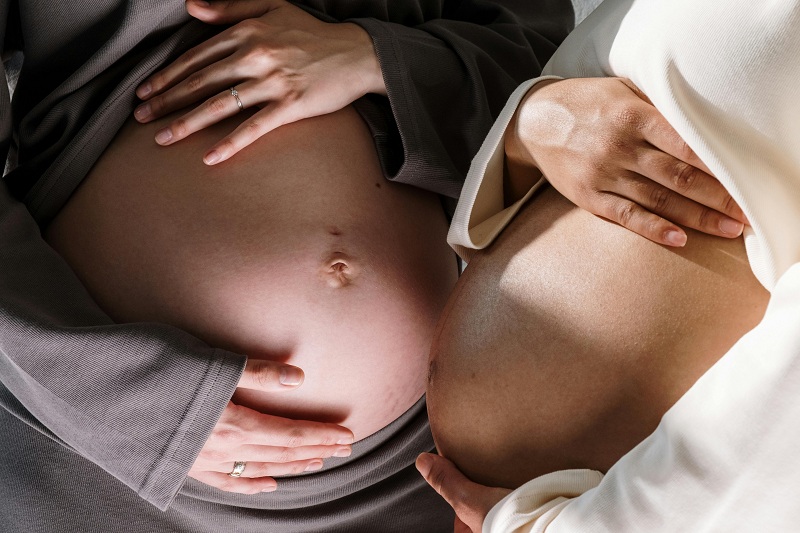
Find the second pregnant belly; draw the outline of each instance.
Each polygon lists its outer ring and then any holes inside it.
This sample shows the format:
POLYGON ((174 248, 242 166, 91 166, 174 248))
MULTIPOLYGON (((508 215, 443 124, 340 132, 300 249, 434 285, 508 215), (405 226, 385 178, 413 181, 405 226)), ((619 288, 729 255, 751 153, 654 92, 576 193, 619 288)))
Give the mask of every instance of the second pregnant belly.
POLYGON ((489 249, 477 255, 464 272, 443 315, 440 333, 434 342, 431 378, 427 397, 432 429, 440 452, 454 460, 471 478, 486 485, 514 487, 545 473, 572 468, 591 468, 604 471, 655 429, 664 413, 744 334, 761 320, 769 296, 750 271, 742 240, 714 237, 690 231, 687 245, 680 249, 662 247, 574 206, 552 188, 547 188, 527 205, 489 249))
POLYGON ((296 391, 278 393, 239 391, 233 400, 271 414, 344 424, 360 439, 380 429, 408 409, 423 393, 428 351, 435 323, 457 276, 455 259, 445 242, 447 223, 436 195, 384 181, 368 129, 352 108, 285 126, 264 137, 227 162, 211 167, 202 164, 202 154, 243 120, 244 113, 167 148, 153 143, 154 131, 166 124, 165 119, 150 125, 126 124, 47 231, 47 239, 67 260, 102 307, 118 322, 159 321, 178 326, 214 345, 254 357, 283 361, 302 367, 307 378, 296 391))

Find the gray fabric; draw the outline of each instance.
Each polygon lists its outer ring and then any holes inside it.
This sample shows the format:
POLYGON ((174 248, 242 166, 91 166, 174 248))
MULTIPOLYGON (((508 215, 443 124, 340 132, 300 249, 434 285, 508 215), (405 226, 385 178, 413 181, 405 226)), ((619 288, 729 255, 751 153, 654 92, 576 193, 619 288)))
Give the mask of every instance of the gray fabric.
MULTIPOLYGON (((422 403, 374 439, 359 445, 359 454, 337 468, 283 483, 296 488, 253 503, 185 479, 190 467, 231 396, 243 368, 245 357, 212 348, 167 324, 114 324, 96 305, 64 261, 45 244, 38 230, 59 211, 136 104, 132 89, 152 71, 217 30, 188 19, 182 0, 98 0, 91 2, 55 2, 48 0, 0 0, 0 38, 5 56, 20 49, 24 57, 12 103, 6 83, 0 84, 0 159, 16 144, 17 162, 0 187, 0 437, 0 523, 5 531, 292 531, 357 531, 438 531, 452 514, 414 472, 413 457, 432 446, 422 403)), ((491 2, 417 0, 307 1, 305 7, 320 17, 358 22, 373 36, 390 97, 367 97, 356 104, 371 129, 386 177, 456 197, 471 159, 512 89, 537 72, 570 28, 575 13, 567 0, 508 0, 526 19, 526 23, 491 2)))
POLYGON ((138 497, 119 482, 92 463, 73 453, 0 410, 0 448, 9 464, 0 470, 0 523, 5 533, 107 532, 134 531, 138 533, 181 532, 293 533, 308 532, 452 532, 453 512, 425 483, 413 467, 414 458, 420 451, 433 449, 423 400, 402 417, 380 432, 354 445, 354 454, 349 458, 328 460, 325 471, 300 477, 278 479, 280 490, 272 493, 249 496, 226 493, 189 479, 168 510, 162 512, 138 497))

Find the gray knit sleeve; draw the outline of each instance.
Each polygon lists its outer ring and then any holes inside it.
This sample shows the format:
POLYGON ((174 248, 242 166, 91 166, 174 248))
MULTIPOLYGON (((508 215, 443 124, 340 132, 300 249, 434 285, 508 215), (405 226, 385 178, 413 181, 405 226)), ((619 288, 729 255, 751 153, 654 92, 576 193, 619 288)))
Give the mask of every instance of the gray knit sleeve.
POLYGON ((567 0, 510 0, 491 2, 477 0, 449 1, 420 3, 419 13, 388 17, 389 21, 374 17, 347 19, 362 26, 371 36, 381 65, 391 110, 384 131, 375 132, 377 121, 368 119, 376 138, 384 171, 389 179, 418 186, 454 198, 459 195, 469 164, 509 96, 520 83, 539 74, 543 66, 574 25, 573 4, 567 0))
MULTIPOLYGON (((214 349, 171 327, 154 324, 116 325, 100 310, 64 261, 42 239, 39 228, 24 205, 12 199, 5 184, 0 181, 0 406, 27 424, 107 471, 137 492, 143 498, 163 510, 168 507, 234 391, 244 367, 246 357, 214 349)), ((0 159, 5 162, 12 137, 12 122, 9 89, 4 64, 0 63, 0 159)), ((6 42, 11 2, 0 2, 0 47, 6 42)))
POLYGON ((11 198, 3 185, 0 189, 0 383, 0 405, 25 422, 104 469, 162 510, 169 506, 233 392, 244 367, 245 357, 213 349, 175 328, 156 324, 116 325, 102 313, 62 259, 40 238, 39 229, 25 207, 11 198))

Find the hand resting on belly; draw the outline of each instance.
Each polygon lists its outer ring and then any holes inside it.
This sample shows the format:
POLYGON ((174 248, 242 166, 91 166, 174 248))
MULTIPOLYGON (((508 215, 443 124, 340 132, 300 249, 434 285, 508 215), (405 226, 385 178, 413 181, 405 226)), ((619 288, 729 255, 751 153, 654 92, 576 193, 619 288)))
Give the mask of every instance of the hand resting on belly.
POLYGON ((574 206, 552 188, 546 188, 527 205, 490 248, 476 256, 467 267, 443 313, 432 350, 427 400, 431 424, 438 450, 474 481, 487 486, 514 488, 544 473, 574 468, 589 468, 604 471, 655 429, 661 417, 679 397, 745 333, 759 323, 769 296, 751 273, 741 238, 733 240, 692 232, 685 248, 669 248, 656 244, 574 206))
POLYGON ((235 402, 275 415, 343 424, 361 439, 391 422, 423 395, 428 351, 436 320, 457 278, 456 260, 444 241, 448 224, 436 195, 384 180, 370 134, 357 113, 350 106, 338 112, 283 126, 258 140, 232 160, 210 168, 202 163, 202 151, 249 116, 243 113, 192 135, 181 143, 165 148, 153 143, 154 132, 174 118, 169 116, 144 126, 128 121, 46 233, 48 241, 64 256, 100 304, 116 321, 160 321, 178 326, 215 345, 257 357, 283 361, 303 368, 306 380, 297 390, 275 394, 238 390, 235 402))

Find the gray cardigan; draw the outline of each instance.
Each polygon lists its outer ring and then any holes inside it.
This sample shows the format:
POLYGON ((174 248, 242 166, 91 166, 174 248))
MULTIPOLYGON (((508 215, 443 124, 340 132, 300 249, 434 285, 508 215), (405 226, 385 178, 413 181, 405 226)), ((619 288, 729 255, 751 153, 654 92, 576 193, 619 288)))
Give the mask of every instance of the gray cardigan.
MULTIPOLYGON (((75 475, 112 478, 160 510, 168 509, 186 480, 187 473, 234 390, 246 357, 210 347, 176 328, 160 324, 115 324, 97 306, 63 260, 41 238, 40 231, 69 198, 134 107, 136 85, 157 68, 218 30, 189 19, 182 0, 96 0, 92 2, 56 2, 49 0, 0 0, 0 39, 6 56, 20 50, 24 57, 13 102, 6 83, 0 83, 0 159, 5 160, 11 150, 15 164, 0 186, 0 407, 18 423, 13 436, 0 438, 0 488, 16 466, 2 443, 42 442, 53 462, 83 461, 86 467, 75 475)), ((371 130, 386 177, 456 198, 471 160, 509 94, 521 81, 536 75, 572 26, 574 14, 570 0, 520 0, 503 2, 511 9, 480 0, 306 0, 301 6, 323 19, 356 22, 372 36, 384 75, 389 97, 368 96, 355 103, 371 130)), ((8 498, 0 498, 0 524, 16 512, 8 498)))

